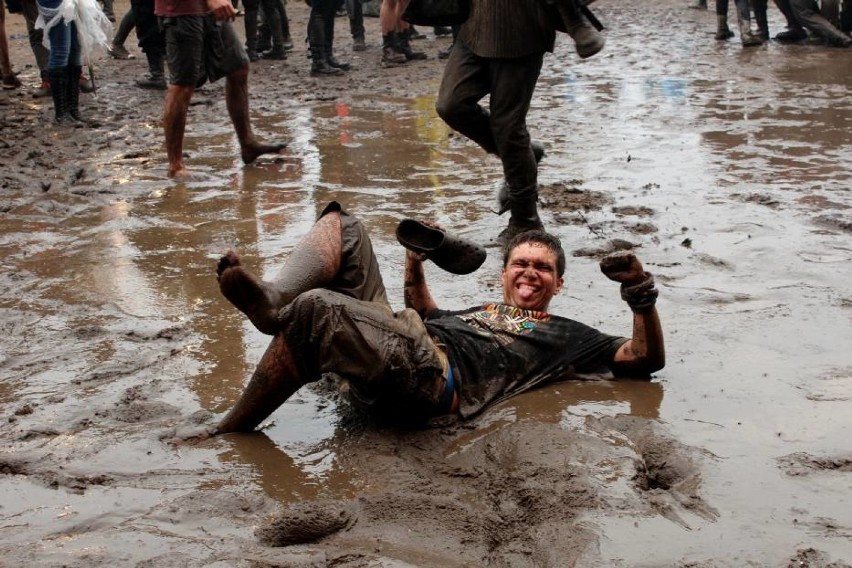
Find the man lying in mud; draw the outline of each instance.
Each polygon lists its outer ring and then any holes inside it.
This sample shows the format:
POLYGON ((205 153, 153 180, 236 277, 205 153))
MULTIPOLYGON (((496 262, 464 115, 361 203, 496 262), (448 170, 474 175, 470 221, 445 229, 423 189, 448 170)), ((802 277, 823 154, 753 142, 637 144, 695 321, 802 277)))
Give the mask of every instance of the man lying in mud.
POLYGON ((296 391, 330 372, 349 382, 351 397, 367 406, 378 417, 407 425, 423 424, 436 417, 450 414, 470 419, 491 404, 534 387, 578 374, 612 371, 617 376, 644 376, 665 366, 663 336, 655 305, 657 294, 653 279, 631 252, 605 258, 600 267, 607 277, 621 284, 621 295, 633 312, 633 337, 629 339, 604 334, 581 323, 546 313, 551 299, 563 289, 565 256, 558 239, 540 230, 517 234, 505 249, 502 275, 503 301, 456 312, 439 311, 426 282, 422 255, 407 250, 405 270, 405 309, 396 313, 391 310, 368 233, 360 221, 333 202, 327 206, 309 233, 295 248, 280 273, 270 281, 261 281, 244 269, 233 251, 221 258, 216 271, 222 294, 251 320, 259 330, 274 337, 239 400, 216 427, 201 437, 223 433, 252 431, 296 391))

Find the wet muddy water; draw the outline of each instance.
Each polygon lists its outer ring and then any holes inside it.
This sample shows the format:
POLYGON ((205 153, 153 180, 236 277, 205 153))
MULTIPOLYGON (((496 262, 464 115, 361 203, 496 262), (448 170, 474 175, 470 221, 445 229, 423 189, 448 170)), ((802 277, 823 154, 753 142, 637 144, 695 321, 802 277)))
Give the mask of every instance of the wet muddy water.
MULTIPOLYGON (((653 6, 632 0, 595 4, 609 29, 604 53, 580 63, 563 37, 545 64, 528 121, 531 133, 548 147, 540 172, 544 225, 561 237, 569 258, 565 289, 551 309, 611 333, 630 334, 630 317, 613 284, 600 275, 596 257, 616 240, 628 241, 658 281, 669 363, 651 382, 564 382, 505 402, 468 427, 444 433, 428 459, 457 466, 511 437, 532 443, 540 428, 578 436, 562 457, 590 478, 596 505, 579 507, 570 524, 589 538, 551 557, 529 554, 523 562, 494 544, 482 557, 494 565, 661 566, 783 566, 801 550, 813 548, 828 559, 852 565, 852 237, 852 73, 852 51, 776 44, 744 51, 736 41, 713 41, 714 16, 669 0, 653 6), (697 469, 674 501, 661 486, 637 496, 634 461, 647 454, 623 420, 662 432, 697 469)), ((222 413, 231 406, 269 341, 218 294, 213 270, 218 256, 232 247, 256 273, 271 277, 327 201, 335 199, 360 216, 371 231, 393 306, 401 307, 403 251, 393 236, 402 217, 427 217, 483 243, 497 234, 506 220, 493 214, 500 162, 448 130, 432 110, 441 67, 434 61, 425 80, 406 86, 400 69, 396 90, 339 92, 333 97, 257 97, 254 126, 265 137, 288 141, 287 154, 243 168, 225 113, 193 111, 185 148, 197 179, 182 184, 166 180, 156 123, 138 146, 85 157, 98 174, 65 192, 9 187, 0 196, 0 402, 0 552, 15 565, 185 565, 190 566, 277 565, 249 546, 257 523, 279 505, 320 498, 350 501, 381 493, 408 478, 381 467, 407 439, 350 428, 327 390, 305 388, 278 410, 262 434, 224 437, 196 446, 176 446, 160 440, 199 411, 222 413)), ((362 522, 332 545, 359 554, 351 566, 475 566, 462 541, 437 548, 362 522)), ((440 307, 459 308, 499 297, 499 253, 492 247, 484 267, 470 276, 452 277, 431 266, 427 276, 440 307)), ((332 549, 299 548, 298 565, 332 549)), ((779 14, 771 12, 772 32, 784 29, 779 14)))

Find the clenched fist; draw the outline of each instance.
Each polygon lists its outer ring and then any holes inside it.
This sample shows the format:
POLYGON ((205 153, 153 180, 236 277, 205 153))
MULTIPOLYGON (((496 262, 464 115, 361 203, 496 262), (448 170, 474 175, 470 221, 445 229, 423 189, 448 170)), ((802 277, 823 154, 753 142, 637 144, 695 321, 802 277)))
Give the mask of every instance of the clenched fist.
POLYGON ((646 274, 641 263, 631 251, 622 251, 605 256, 600 262, 601 271, 610 279, 628 286, 636 284, 646 279, 646 274))

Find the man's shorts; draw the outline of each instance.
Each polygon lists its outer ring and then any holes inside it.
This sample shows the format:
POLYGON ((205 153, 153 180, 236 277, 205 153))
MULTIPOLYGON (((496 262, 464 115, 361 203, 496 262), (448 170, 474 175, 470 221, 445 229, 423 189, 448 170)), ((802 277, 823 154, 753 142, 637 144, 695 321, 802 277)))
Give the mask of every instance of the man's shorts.
POLYGON ((397 422, 419 422, 437 414, 445 383, 445 365, 442 356, 417 313, 410 308, 394 313, 390 307, 368 233, 357 218, 349 215, 335 201, 326 207, 321 216, 336 211, 340 214, 343 251, 342 265, 337 278, 327 288, 311 290, 298 296, 279 313, 283 336, 296 361, 301 376, 307 381, 317 381, 323 373, 332 373, 347 380, 361 401, 370 401, 371 410, 397 422))
POLYGON ((212 14, 199 16, 160 17, 160 25, 165 36, 166 52, 169 69, 169 82, 174 85, 198 87, 208 81, 213 82, 248 65, 250 61, 237 36, 230 22, 218 22, 212 14))

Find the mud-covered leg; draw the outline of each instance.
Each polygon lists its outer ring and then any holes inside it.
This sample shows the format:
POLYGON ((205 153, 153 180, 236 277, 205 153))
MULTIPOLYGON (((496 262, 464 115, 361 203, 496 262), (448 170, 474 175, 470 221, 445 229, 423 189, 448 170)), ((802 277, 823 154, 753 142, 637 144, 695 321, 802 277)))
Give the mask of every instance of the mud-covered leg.
POLYGON ((231 250, 220 259, 217 268, 217 277, 222 294, 238 309, 245 314, 257 329, 266 334, 273 335, 279 330, 278 311, 300 294, 309 290, 323 287, 332 282, 340 269, 342 249, 340 217, 338 212, 330 212, 319 219, 308 234, 297 244, 279 273, 270 281, 261 280, 243 268, 238 255, 231 250))
POLYGON ((282 336, 278 335, 271 342, 256 368, 248 384, 237 402, 217 426, 214 433, 219 434, 233 432, 251 432, 301 387, 305 384, 300 376, 291 354, 282 336))

